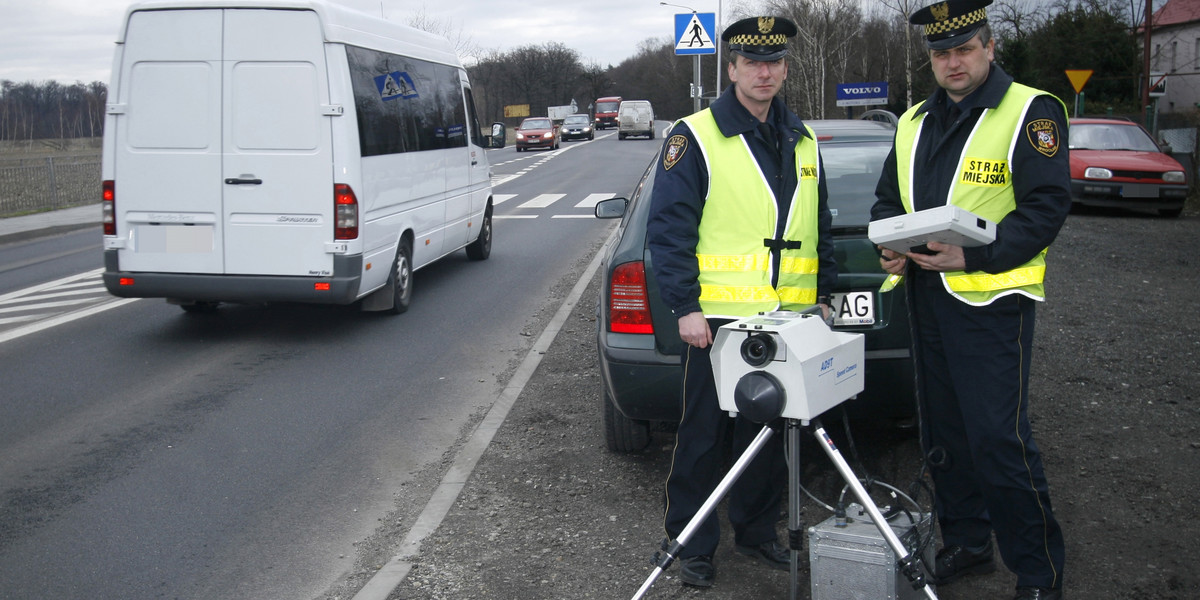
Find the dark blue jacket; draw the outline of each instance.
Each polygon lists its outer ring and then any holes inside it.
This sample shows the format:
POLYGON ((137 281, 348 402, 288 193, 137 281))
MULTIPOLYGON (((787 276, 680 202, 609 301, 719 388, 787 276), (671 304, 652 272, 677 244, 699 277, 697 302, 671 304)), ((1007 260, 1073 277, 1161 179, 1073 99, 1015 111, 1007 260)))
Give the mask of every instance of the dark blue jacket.
MULTIPOLYGON (((700 311, 699 269, 696 257, 699 225, 707 193, 709 176, 701 152, 689 127, 681 121, 676 124, 668 136, 681 135, 688 139, 687 149, 669 169, 663 167, 668 158, 665 146, 658 160, 652 194, 647 236, 655 276, 663 299, 677 317, 700 311)), ((786 226, 787 208, 798 183, 795 167, 795 147, 800 137, 808 135, 801 119, 791 112, 778 97, 773 100, 767 121, 782 138, 778 145, 760 128, 760 122, 743 107, 731 86, 709 107, 721 132, 728 137, 740 135, 746 139, 758 164, 780 207, 776 234, 779 238, 786 226)), ((822 167, 819 183, 818 259, 819 263, 817 292, 819 301, 826 301, 836 283, 837 274, 830 231, 832 219, 828 209, 826 184, 822 167)), ((777 281, 779 260, 777 251, 773 256, 776 269, 771 281, 777 281)))

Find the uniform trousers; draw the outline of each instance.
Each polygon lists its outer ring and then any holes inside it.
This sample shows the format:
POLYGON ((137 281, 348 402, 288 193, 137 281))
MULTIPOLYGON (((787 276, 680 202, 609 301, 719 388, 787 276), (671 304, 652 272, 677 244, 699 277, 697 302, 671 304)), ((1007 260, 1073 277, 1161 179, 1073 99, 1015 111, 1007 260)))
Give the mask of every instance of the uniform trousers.
POLYGON ((971 306, 951 296, 936 273, 910 268, 910 300, 912 314, 923 449, 930 462, 935 489, 935 506, 944 544, 974 548, 986 544, 994 531, 1003 563, 1017 575, 1017 586, 1061 588, 1064 559, 1063 533, 1053 514, 1040 452, 1033 439, 1028 416, 1028 390, 1036 301, 1018 293, 1003 297, 986 306, 971 306))
MULTIPOLYGON (((681 356, 683 371, 682 410, 671 467, 666 483, 664 528, 669 539, 675 539, 689 523, 728 470, 726 459, 739 457, 763 427, 740 416, 733 418, 720 409, 710 356, 711 346, 703 349, 687 346, 681 356)), ((781 503, 787 488, 787 469, 782 435, 774 434, 728 491, 728 515, 737 545, 753 546, 777 540, 776 525, 781 516, 781 503)), ((715 554, 721 532, 718 511, 714 510, 697 530, 680 553, 679 558, 715 554)), ((712 330, 729 321, 710 320, 712 330)))

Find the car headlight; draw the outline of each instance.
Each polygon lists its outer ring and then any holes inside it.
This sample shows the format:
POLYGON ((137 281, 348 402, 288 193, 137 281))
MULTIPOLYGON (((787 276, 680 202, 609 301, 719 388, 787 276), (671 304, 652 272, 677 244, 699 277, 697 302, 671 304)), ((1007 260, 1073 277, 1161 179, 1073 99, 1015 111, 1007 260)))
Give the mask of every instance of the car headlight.
POLYGON ((1180 171, 1168 171, 1163 174, 1163 180, 1168 183, 1185 183, 1185 176, 1184 172, 1180 171))
POLYGON ((548 132, 544 134, 543 135, 542 137, 546 139, 549 139, 553 137, 553 132, 548 132))
POLYGON ((585 132, 586 133, 591 131, 591 127, 589 126, 583 128, 583 132, 585 132))
POLYGON ((516 135, 516 139, 519 140, 523 140, 525 135, 519 132, 516 135))
POLYGON ((1084 173, 1084 177, 1090 179, 1111 179, 1113 175, 1112 171, 1106 168, 1098 167, 1088 167, 1084 173))

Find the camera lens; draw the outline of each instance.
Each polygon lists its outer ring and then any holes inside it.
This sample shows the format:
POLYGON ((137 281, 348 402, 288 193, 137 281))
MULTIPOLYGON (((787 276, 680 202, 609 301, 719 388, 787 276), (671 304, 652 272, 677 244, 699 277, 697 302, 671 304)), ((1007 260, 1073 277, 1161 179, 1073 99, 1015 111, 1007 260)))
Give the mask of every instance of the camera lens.
POLYGON ((745 339, 741 345, 740 350, 743 360, 748 364, 755 367, 761 367, 774 359, 776 352, 776 343, 770 335, 760 333, 749 336, 745 339))

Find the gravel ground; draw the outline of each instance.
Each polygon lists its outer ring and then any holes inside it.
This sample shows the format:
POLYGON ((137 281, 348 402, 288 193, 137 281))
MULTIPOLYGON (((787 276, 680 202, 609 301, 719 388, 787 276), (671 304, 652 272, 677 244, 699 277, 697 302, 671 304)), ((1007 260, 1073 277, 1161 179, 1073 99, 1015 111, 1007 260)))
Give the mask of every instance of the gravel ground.
MULTIPOLYGON (((1197 274, 1200 258, 1190 249, 1200 233, 1200 216, 1194 205, 1178 220, 1118 211, 1075 211, 1049 253, 1048 302, 1040 306, 1034 359, 1032 420, 1044 456, 1056 512, 1065 530, 1067 545, 1066 591, 1069 598, 1183 599, 1200 597, 1200 526, 1190 494, 1200 489, 1200 391, 1197 274)), ((631 598, 651 571, 650 559, 661 538, 662 483, 669 467, 673 435, 659 431, 648 449, 632 456, 607 452, 600 423, 599 388, 594 337, 596 285, 594 280, 504 423, 440 528, 427 538, 411 572, 389 598, 396 600, 483 598, 631 598)), ((727 531, 717 555, 717 585, 707 591, 681 586, 676 565, 663 574, 647 597, 724 599, 787 597, 788 574, 764 569, 733 552, 727 531)), ((831 431, 861 475, 864 468, 878 479, 905 489, 920 473, 914 430, 854 423, 855 454, 839 430, 831 431)), ((394 553, 419 507, 403 506, 375 537, 363 543, 348 587, 361 583, 394 553)), ((994 574, 969 578, 938 590, 941 599, 1011 598, 1014 577, 1002 568, 994 574)), ((827 458, 806 441, 803 479, 818 497, 831 501, 842 485, 827 458)), ((830 516, 826 509, 806 500, 804 516, 810 526, 830 516)), ((800 598, 809 598, 806 550, 799 582, 800 598)), ((436 481, 441 474, 436 464, 423 477, 436 481)), ((349 598, 345 588, 325 598, 349 598)))

